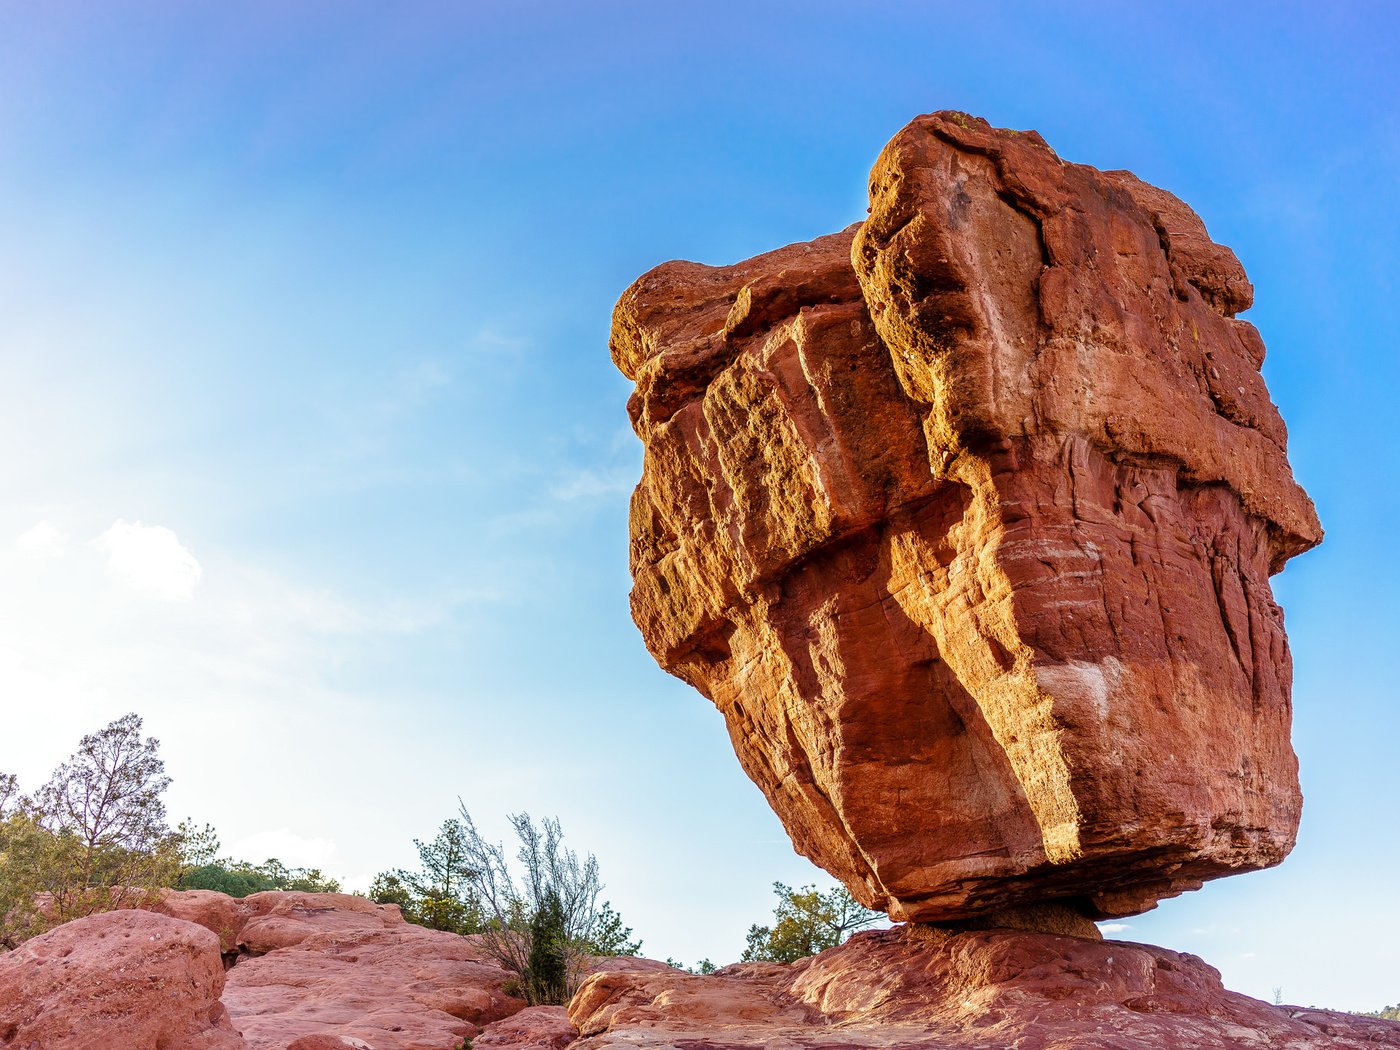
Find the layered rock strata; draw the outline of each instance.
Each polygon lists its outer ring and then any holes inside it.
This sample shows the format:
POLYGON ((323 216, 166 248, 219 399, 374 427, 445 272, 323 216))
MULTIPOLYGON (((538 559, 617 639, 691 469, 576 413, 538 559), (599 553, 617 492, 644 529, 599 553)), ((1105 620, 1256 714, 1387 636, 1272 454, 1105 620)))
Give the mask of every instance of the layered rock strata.
POLYGON ((1091 917, 1127 916, 1209 878, 1275 865, 1293 846, 1301 801, 1289 738, 1291 659, 1268 577, 1322 538, 1312 504, 1290 475, 1284 426, 1259 374, 1265 350, 1256 328, 1236 317, 1253 295, 1239 262, 1180 200, 1131 176, 1063 162, 1036 134, 1006 131, 954 112, 918 117, 886 146, 871 175, 869 219, 844 231, 723 268, 673 261, 648 272, 621 296, 610 344, 616 366, 637 385, 628 406, 646 461, 631 507, 632 612, 655 659, 717 704, 743 767, 772 803, 798 849, 896 919, 954 920, 1042 901, 1061 901, 1091 917))

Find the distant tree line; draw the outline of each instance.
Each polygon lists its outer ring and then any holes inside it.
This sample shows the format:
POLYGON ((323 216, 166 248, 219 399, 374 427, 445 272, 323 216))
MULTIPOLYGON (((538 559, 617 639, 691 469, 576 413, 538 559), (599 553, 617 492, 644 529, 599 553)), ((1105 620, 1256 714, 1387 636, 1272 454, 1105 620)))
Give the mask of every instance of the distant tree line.
MULTIPOLYGON (((289 868, 275 858, 256 864, 222 855, 215 828, 186 821, 173 830, 168 826, 163 795, 170 782, 155 737, 142 737, 142 718, 130 713, 82 739, 76 750, 34 794, 22 794, 14 775, 0 773, 0 950, 7 950, 53 926, 96 912, 153 903, 163 888, 216 890, 237 897, 268 890, 339 892, 340 884, 317 869, 289 868)), ((566 1003, 581 983, 590 957, 639 954, 642 945, 602 893, 597 858, 565 847, 559 820, 519 814, 508 817, 517 842, 511 863, 503 845, 485 839, 462 804, 457 816, 445 821, 432 841, 413 840, 420 861, 417 870, 396 869, 377 874, 367 894, 377 902, 397 904, 406 920, 434 929, 470 936, 514 976, 514 991, 532 1004, 566 1003)), ((751 925, 742 959, 789 962, 837 945, 881 916, 860 906, 842 886, 826 892, 774 883, 778 900, 771 925, 751 925)), ((669 958, 668 963, 703 975, 717 968, 708 958, 690 969, 669 958)))

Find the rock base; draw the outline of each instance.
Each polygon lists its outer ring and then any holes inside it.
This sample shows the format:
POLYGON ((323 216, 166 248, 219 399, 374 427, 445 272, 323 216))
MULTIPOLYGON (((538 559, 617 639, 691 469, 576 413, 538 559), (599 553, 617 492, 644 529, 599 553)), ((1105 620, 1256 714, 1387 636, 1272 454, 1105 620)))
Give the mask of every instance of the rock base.
POLYGON ((688 1050, 894 1048, 969 1050, 1010 1047, 1040 1050, 1237 1050, 1357 1050, 1362 1047, 1400 1047, 1400 1024, 1336 1012, 1271 1005, 1224 989, 1218 972, 1199 958, 1146 945, 1011 930, 953 931, 914 925, 858 934, 844 945, 795 964, 740 963, 704 977, 680 973, 600 973, 586 981, 568 1010, 582 1037, 572 1049, 684 1047, 688 1050))
MULTIPOLYGON (((1400 1047, 1400 1023, 1266 1003, 1223 989, 1218 972, 1198 958, 1150 946, 1012 929, 979 930, 913 925, 858 934, 844 945, 791 965, 746 962, 700 977, 646 959, 602 958, 569 1007, 529 1007, 503 992, 508 975, 482 954, 473 940, 404 924, 395 910, 343 895, 272 893, 241 901, 203 892, 168 895, 160 906, 185 918, 131 911, 95 916, 62 926, 0 958, 0 1047, 4 1050, 460 1050, 468 1038, 477 1050, 647 1050, 839 1050, 843 1048, 928 1048, 932 1050, 1235 1050, 1351 1050, 1400 1047), (220 935, 234 964, 226 977, 220 962, 220 935)), ((1052 911, 1014 917, 1044 925, 1063 920, 1052 911)))

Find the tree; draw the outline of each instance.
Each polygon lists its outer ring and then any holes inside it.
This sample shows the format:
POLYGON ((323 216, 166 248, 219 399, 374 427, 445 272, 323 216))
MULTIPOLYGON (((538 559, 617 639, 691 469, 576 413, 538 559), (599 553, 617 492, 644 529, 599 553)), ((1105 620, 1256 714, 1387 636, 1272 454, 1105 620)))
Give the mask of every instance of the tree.
POLYGON ((483 912, 482 946, 517 978, 519 992, 533 1005, 566 1003, 582 979, 587 958, 599 941, 641 950, 629 940, 631 933, 609 906, 598 907, 600 884, 596 857, 589 853, 583 858, 562 845, 563 832, 557 819, 546 818, 536 825, 528 813, 508 816, 520 844, 515 856, 523 872, 518 882, 507 862, 503 846, 488 842, 478 830, 464 806, 460 810, 463 843, 472 891, 483 912))
POLYGON ((219 856, 220 843, 216 830, 209 824, 197 829, 191 820, 181 821, 176 833, 180 863, 179 876, 175 884, 178 888, 214 890, 239 898, 255 893, 273 890, 290 890, 306 892, 340 892, 339 882, 323 875, 318 869, 288 868, 277 858, 269 858, 260 865, 219 856))
POLYGON ((54 837, 41 826, 34 817, 17 806, 0 807, 0 950, 9 950, 48 928, 48 920, 37 905, 44 891, 44 873, 51 865, 51 849, 54 837))
POLYGON ((214 827, 206 823, 201 827, 196 827, 191 819, 181 820, 176 830, 181 868, 181 878, 187 872, 217 863, 220 849, 220 840, 214 827))
POLYGON ((557 890, 552 887, 546 890, 530 921, 526 978, 529 984, 527 1000, 538 1003, 564 1003, 569 999, 568 980, 568 937, 563 906, 557 890))
POLYGON ((6 773, 0 773, 0 821, 5 820, 16 807, 19 800, 18 783, 15 775, 6 773))
POLYGON ((259 865, 219 856, 219 839, 212 826, 183 821, 174 833, 166 826, 163 793, 171 780, 165 774, 156 739, 141 737, 142 719, 130 713, 82 739, 77 750, 32 797, 21 795, 14 775, 0 773, 0 950, 8 949, 54 925, 100 911, 148 904, 164 886, 219 890, 239 897, 267 889, 338 893, 340 885, 317 869, 289 868, 273 857, 259 865))
POLYGON ((77 751, 57 769, 32 800, 22 799, 19 805, 52 839, 44 845, 41 884, 50 895, 49 908, 56 923, 142 900, 179 877, 178 841, 166 824, 162 795, 170 782, 158 752, 159 740, 141 737, 142 719, 133 712, 82 738, 77 751))
POLYGON ((78 751, 57 769, 37 795, 38 808, 56 829, 68 830, 79 836, 87 853, 95 857, 103 848, 118 847, 130 850, 152 849, 169 835, 162 794, 170 782, 158 753, 159 741, 154 738, 141 739, 142 719, 133 713, 116 720, 98 732, 82 737, 78 751))
POLYGON ((412 892, 397 872, 381 872, 374 877, 367 894, 372 901, 382 904, 394 904, 399 906, 401 912, 406 920, 413 921, 412 912, 415 898, 412 892))
POLYGON ((270 858, 259 865, 227 858, 221 858, 216 861, 183 873, 179 881, 179 888, 215 890, 239 899, 255 893, 276 890, 316 893, 327 892, 331 893, 340 892, 341 887, 338 881, 325 875, 317 868, 289 868, 276 858, 270 858))
POLYGON ((624 926, 620 915, 612 909, 610 902, 604 901, 598 910, 595 922, 588 939, 588 954, 603 956, 628 956, 637 955, 641 949, 641 940, 631 941, 632 929, 624 926))
POLYGON ((443 823, 436 838, 430 843, 414 840, 420 859, 421 870, 415 874, 401 869, 378 874, 370 890, 370 897, 380 903, 397 903, 406 919, 429 928, 464 934, 479 932, 483 924, 482 909, 473 892, 472 875, 466 852, 466 831, 459 820, 449 819, 443 823))
POLYGON ((747 934, 747 945, 741 957, 742 961, 771 961, 788 963, 839 945, 853 932, 874 924, 882 915, 859 905, 843 885, 821 894, 812 884, 795 890, 779 882, 774 882, 774 891, 778 898, 772 927, 753 924, 747 934))

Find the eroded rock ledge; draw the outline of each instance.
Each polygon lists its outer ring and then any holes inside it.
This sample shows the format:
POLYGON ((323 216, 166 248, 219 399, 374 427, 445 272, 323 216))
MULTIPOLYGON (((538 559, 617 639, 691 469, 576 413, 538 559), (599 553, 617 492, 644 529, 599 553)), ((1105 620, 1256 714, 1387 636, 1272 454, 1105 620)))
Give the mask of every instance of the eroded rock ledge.
POLYGON ((628 410, 645 447, 645 468, 631 505, 632 612, 654 657, 719 707, 742 765, 776 810, 798 849, 896 919, 950 920, 1057 899, 1094 918, 1134 914, 1207 879, 1277 864, 1293 846, 1301 803, 1289 734, 1291 661, 1268 576, 1322 538, 1314 507, 1290 475, 1284 426, 1259 374, 1265 350, 1256 328, 1235 316, 1253 297, 1242 267, 1182 201, 1131 176, 1064 162, 1039 138, 948 111, 917 118, 888 144, 871 174, 871 216, 847 230, 722 268, 672 261, 644 274, 617 303, 610 342, 615 363, 637 385, 628 410))

